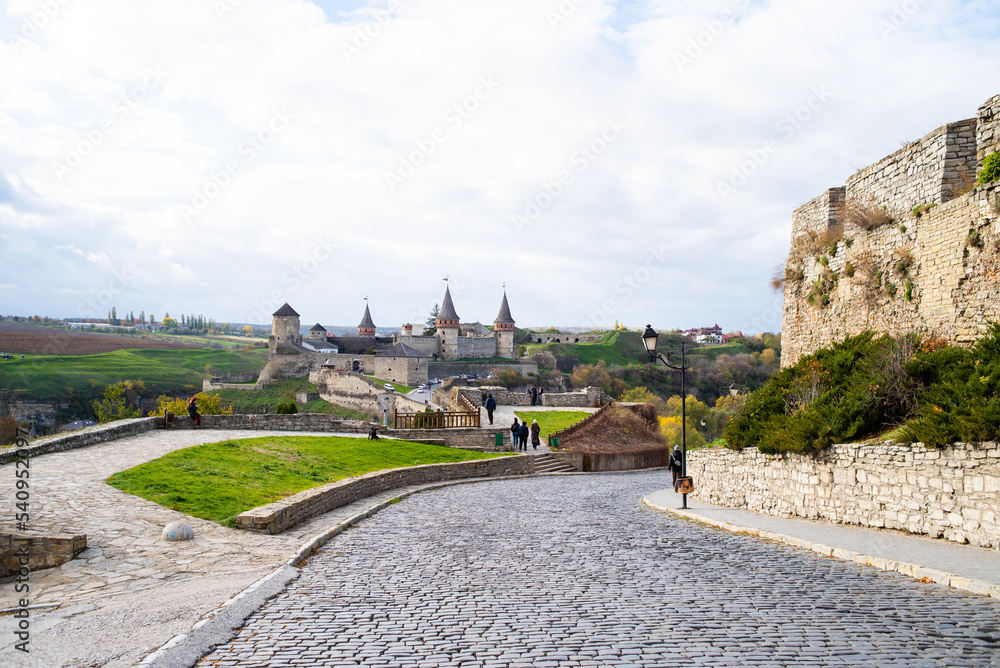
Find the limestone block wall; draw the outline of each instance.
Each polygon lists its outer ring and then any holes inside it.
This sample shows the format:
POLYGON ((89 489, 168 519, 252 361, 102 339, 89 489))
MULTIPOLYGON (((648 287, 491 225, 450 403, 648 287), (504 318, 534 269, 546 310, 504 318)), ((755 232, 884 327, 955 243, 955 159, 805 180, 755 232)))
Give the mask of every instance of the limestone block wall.
POLYGON ((797 238, 809 232, 822 232, 841 223, 841 214, 846 194, 846 187, 841 187, 828 190, 822 195, 799 207, 793 213, 792 239, 797 238))
POLYGON ((946 125, 848 178, 845 196, 880 206, 886 206, 891 213, 897 214, 911 211, 914 207, 931 203, 939 204, 951 199, 953 186, 963 179, 974 179, 977 171, 976 118, 946 125))
POLYGON ((464 336, 458 338, 457 354, 459 359, 466 358, 489 358, 497 356, 497 340, 494 336, 480 337, 470 337, 464 336))
POLYGON ((439 353, 439 339, 434 336, 410 336, 402 335, 394 335, 394 343, 402 343, 430 357, 439 353))
POLYGON ((980 167, 984 158, 990 154, 1000 151, 1000 94, 991 98, 980 107, 978 113, 977 136, 977 143, 978 147, 977 156, 980 167))
POLYGON ((371 473, 358 477, 332 483, 308 490, 277 502, 253 509, 236 516, 237 528, 269 534, 278 533, 316 515, 392 489, 414 485, 451 480, 531 474, 534 470, 534 458, 529 456, 510 456, 476 461, 418 466, 371 473))
POLYGON ((0 452, 0 465, 7 465, 15 459, 23 457, 32 457, 51 452, 63 451, 127 437, 151 431, 162 423, 163 418, 138 418, 127 420, 123 420, 104 425, 98 425, 73 432, 34 440, 23 450, 12 448, 0 452))
POLYGON ((428 364, 428 377, 440 379, 465 374, 472 374, 482 376, 489 375, 494 369, 509 370, 525 375, 532 373, 537 374, 539 368, 535 362, 494 361, 480 363, 472 362, 464 362, 432 361, 428 364))
POLYGON ((87 537, 82 534, 60 534, 48 535, 0 533, 0 578, 18 575, 23 565, 32 572, 44 569, 57 567, 70 561, 87 548, 87 537), (27 563, 23 563, 24 548, 27 548, 27 563))
POLYGON ((541 396, 543 406, 560 407, 600 407, 608 400, 602 388, 593 387, 589 387, 582 390, 573 392, 559 393, 547 393, 541 396))
POLYGON ((788 258, 791 272, 802 271, 802 280, 786 279, 782 320, 783 366, 789 366, 817 349, 869 329, 893 335, 909 333, 933 334, 957 343, 971 343, 981 336, 991 320, 1000 321, 1000 209, 1000 184, 994 183, 935 207, 918 216, 912 213, 897 223, 846 236, 832 256, 829 248, 817 250, 815 255, 788 258), (904 259, 910 264, 903 271, 899 268, 904 259), (830 303, 823 305, 823 294, 830 303))
POLYGON ((1000 548, 1000 447, 997 443, 961 444, 935 451, 918 444, 889 443, 836 445, 815 456, 793 454, 765 455, 752 448, 739 451, 716 448, 689 451, 687 469, 695 484, 694 497, 704 502, 785 517, 801 517, 876 528, 894 529, 985 547, 1000 548))

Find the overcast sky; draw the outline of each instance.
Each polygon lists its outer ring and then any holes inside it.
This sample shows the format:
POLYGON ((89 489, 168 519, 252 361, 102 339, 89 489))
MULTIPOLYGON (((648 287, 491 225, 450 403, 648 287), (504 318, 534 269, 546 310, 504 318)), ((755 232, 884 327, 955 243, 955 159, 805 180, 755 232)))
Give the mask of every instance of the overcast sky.
POLYGON ((788 250, 792 209, 939 125, 975 116, 978 105, 1000 91, 1000 9, 989 0, 808 0, 663 2, 590 0, 392 0, 388 2, 272 0, 8 0, 0 17, 0 314, 103 317, 112 304, 121 313, 200 313, 221 321, 270 323, 270 314, 286 300, 302 315, 303 324, 355 324, 368 297, 377 326, 422 321, 449 278, 462 321, 493 322, 505 285, 518 325, 628 325, 678 329, 715 323, 727 330, 777 331, 781 308, 767 281, 788 250))

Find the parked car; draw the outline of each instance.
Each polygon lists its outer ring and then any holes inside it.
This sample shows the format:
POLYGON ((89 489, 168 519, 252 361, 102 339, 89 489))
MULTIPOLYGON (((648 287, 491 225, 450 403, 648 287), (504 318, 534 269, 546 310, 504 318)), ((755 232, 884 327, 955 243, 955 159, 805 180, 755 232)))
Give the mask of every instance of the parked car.
POLYGON ((418 391, 424 391, 427 389, 427 385, 425 384, 419 384, 417 388, 418 391))
POLYGON ((395 392, 395 389, 393 385, 389 383, 385 383, 384 386, 387 389, 392 392, 395 392))

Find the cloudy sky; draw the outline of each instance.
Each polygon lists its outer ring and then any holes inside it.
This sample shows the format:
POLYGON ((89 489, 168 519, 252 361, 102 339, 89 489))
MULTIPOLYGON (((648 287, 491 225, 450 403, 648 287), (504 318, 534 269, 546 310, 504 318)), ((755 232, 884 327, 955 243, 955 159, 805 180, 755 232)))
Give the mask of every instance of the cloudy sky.
POLYGON ((120 313, 200 313, 221 321, 270 322, 270 313, 287 300, 308 323, 352 324, 360 320, 366 296, 379 327, 422 321, 449 276, 461 319, 493 321, 505 282, 513 314, 520 325, 645 325, 682 328, 717 323, 728 330, 776 331, 781 305, 766 284, 788 250, 791 210, 864 167, 945 123, 974 116, 979 105, 1000 90, 1000 10, 991 0, 787 0, 755 1, 465 0, 7 0, 0 20, 0 313, 102 318, 113 304, 120 313))

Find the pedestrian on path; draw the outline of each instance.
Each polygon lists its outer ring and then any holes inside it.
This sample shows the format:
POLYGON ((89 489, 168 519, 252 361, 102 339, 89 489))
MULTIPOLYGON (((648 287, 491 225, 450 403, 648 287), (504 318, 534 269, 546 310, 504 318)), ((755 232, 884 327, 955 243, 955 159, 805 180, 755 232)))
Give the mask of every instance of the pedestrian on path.
POLYGON ((678 482, 682 469, 682 455, 680 445, 675 445, 674 451, 670 456, 668 462, 668 468, 672 475, 672 483, 674 491, 677 491, 678 482))
POLYGON ((538 388, 533 386, 531 389, 531 406, 536 406, 538 398, 538 388))
POLYGON ((523 421, 520 426, 519 431, 519 439, 522 451, 526 451, 530 430, 528 425, 526 421, 523 421))
POLYGON ((538 449, 540 442, 540 427, 537 420, 533 420, 530 430, 531 436, 531 441, 534 449, 538 449))
POLYGON ((496 401, 491 393, 490 393, 485 401, 485 405, 490 425, 493 425, 493 416, 497 405, 496 401))
POLYGON ((519 450, 519 441, 520 425, 516 416, 512 425, 510 429, 512 436, 512 445, 515 450, 519 450))
POLYGON ((192 397, 189 402, 188 409, 189 415, 195 426, 200 426, 200 416, 196 402, 196 398, 192 397))

